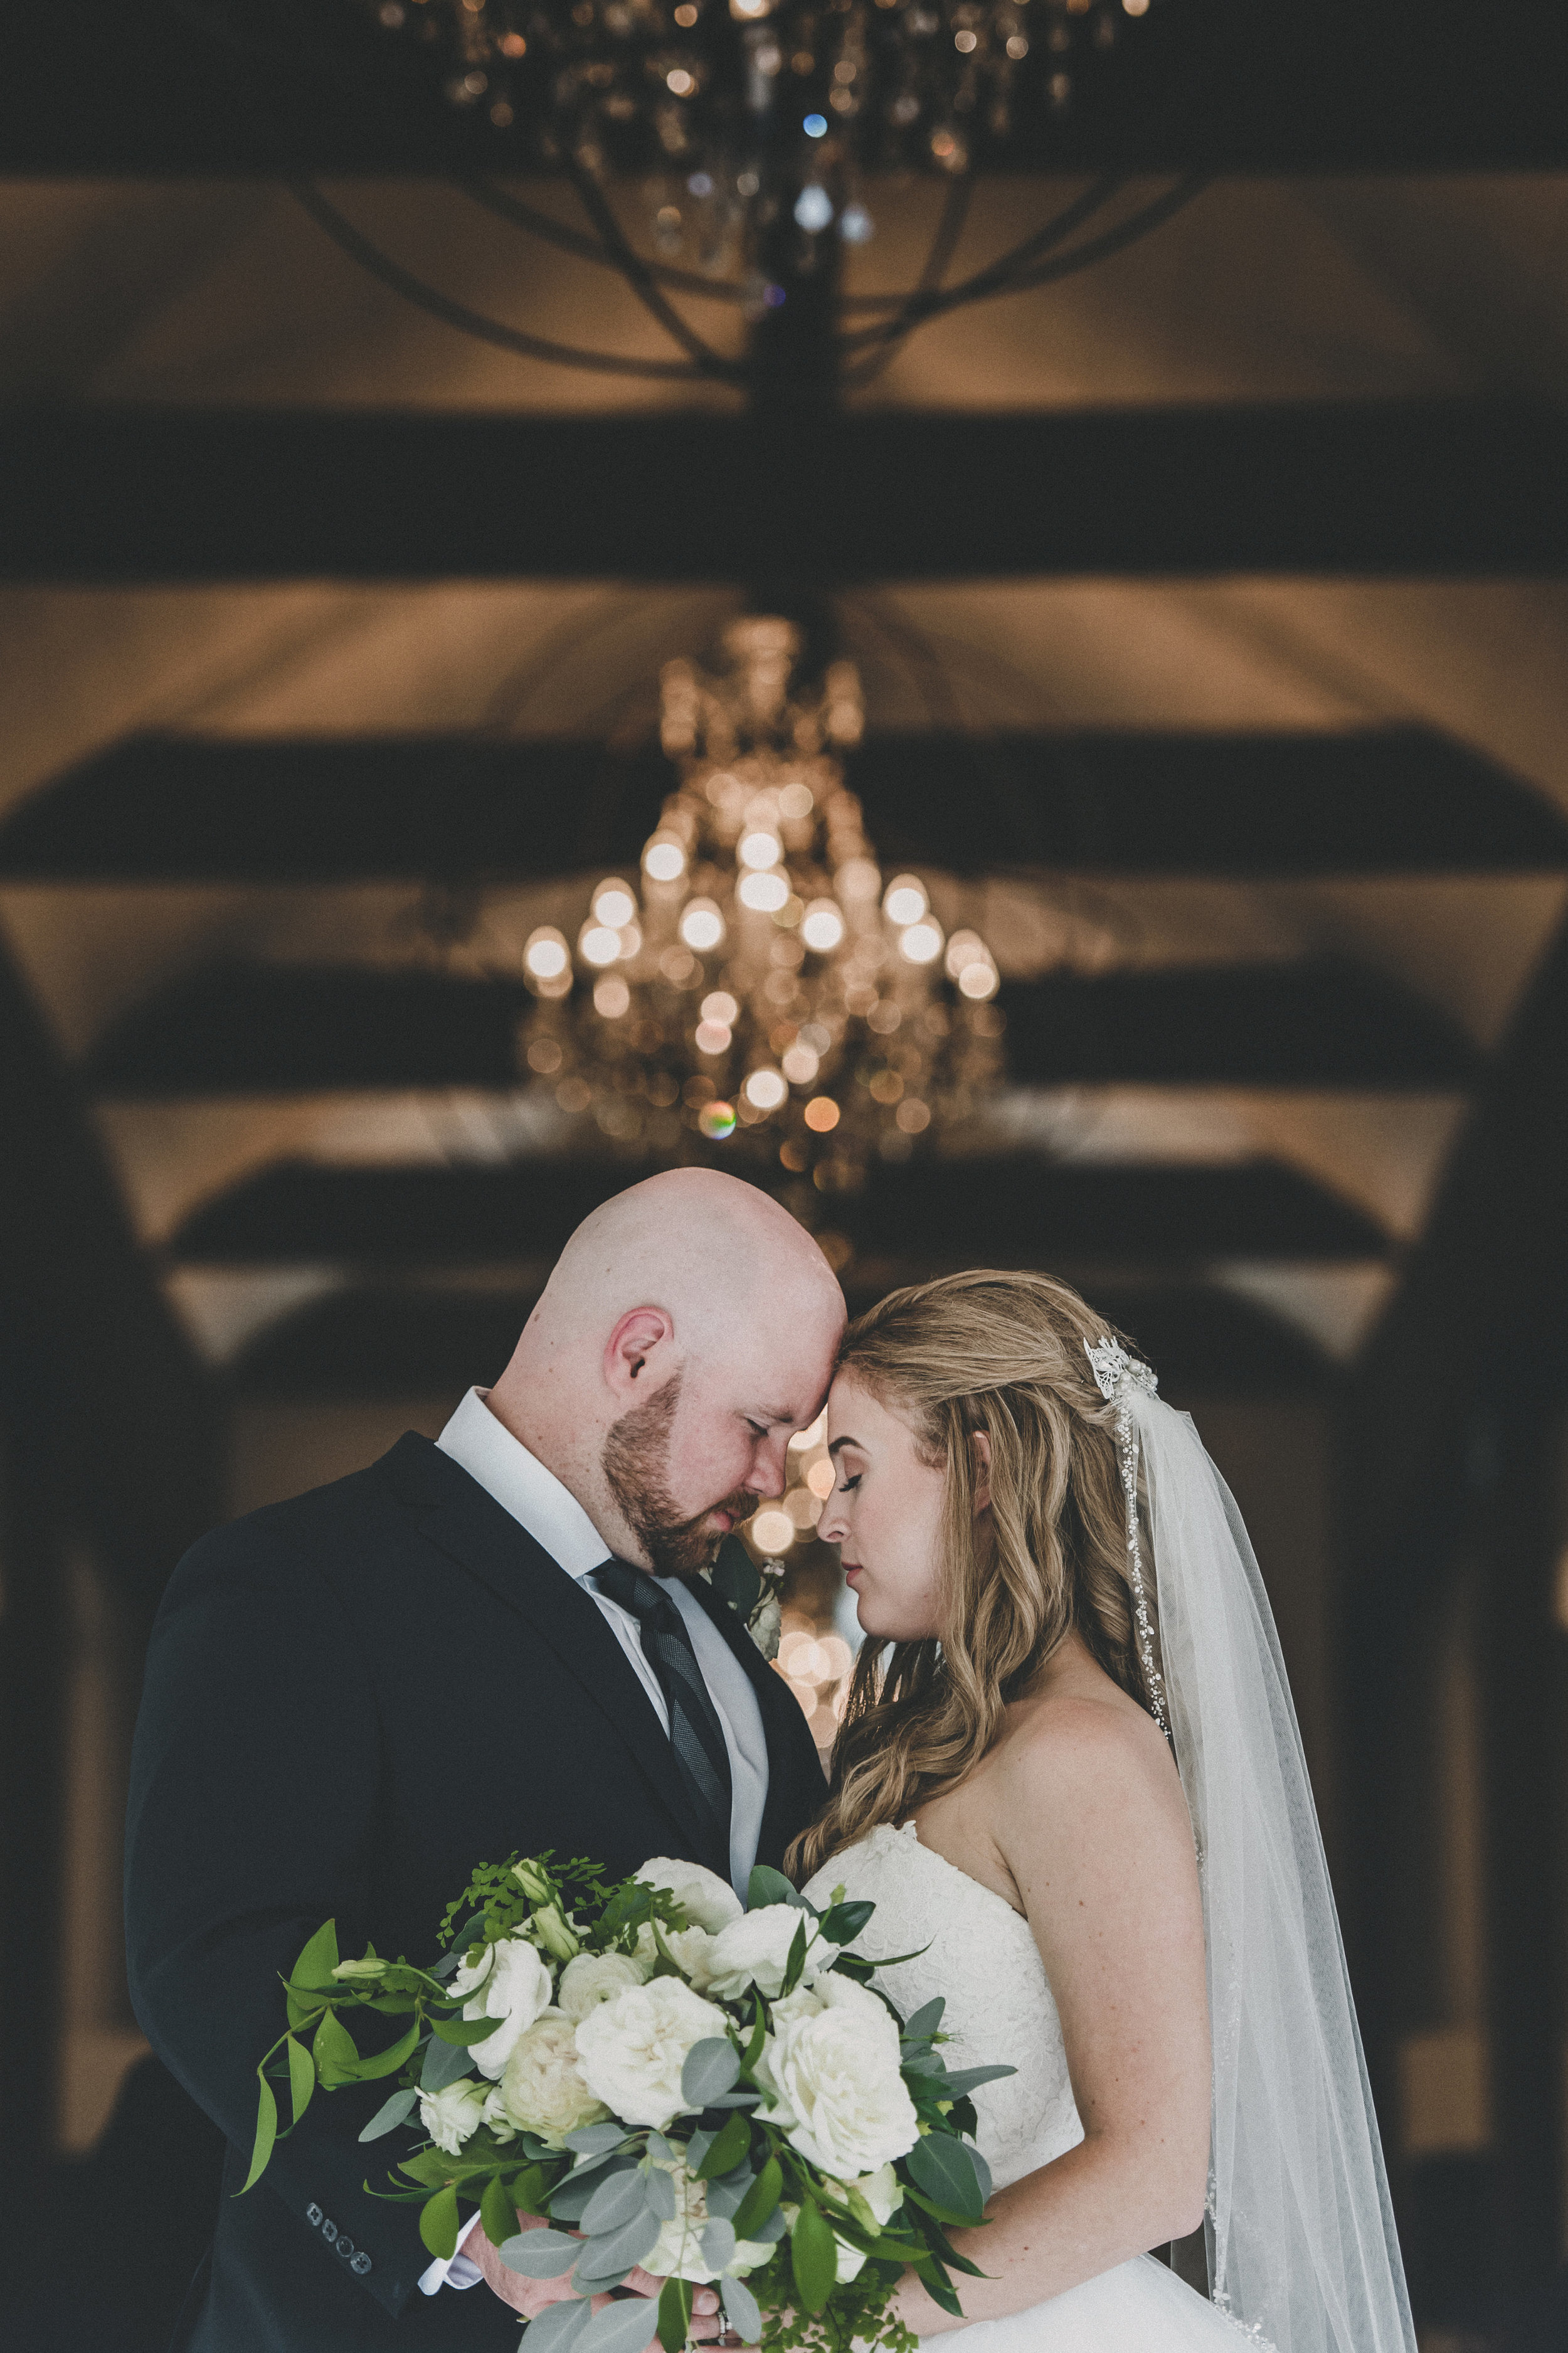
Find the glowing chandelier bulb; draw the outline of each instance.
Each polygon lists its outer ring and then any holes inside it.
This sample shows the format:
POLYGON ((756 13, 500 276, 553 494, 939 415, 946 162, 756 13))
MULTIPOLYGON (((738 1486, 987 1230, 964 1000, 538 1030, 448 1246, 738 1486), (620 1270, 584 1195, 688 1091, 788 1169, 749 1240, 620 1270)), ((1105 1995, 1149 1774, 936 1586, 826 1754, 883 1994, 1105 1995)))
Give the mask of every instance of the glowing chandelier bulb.
POLYGON ((839 945, 845 935, 845 923, 840 909, 832 900, 820 899, 809 902, 800 927, 802 940, 807 948, 817 954, 829 954, 839 945))
POLYGON ((915 965, 925 965, 933 962, 942 954, 943 934, 934 922, 922 921, 909 925, 900 934, 899 944, 900 953, 907 961, 915 965))
POLYGON ((781 845, 776 835, 765 830, 754 830, 743 836, 738 844, 737 856, 740 863, 750 870, 760 871, 772 868, 778 863, 782 854, 781 845))
POLYGON ((927 893, 918 877, 909 874, 897 876, 889 886, 883 900, 883 909, 889 922, 900 928, 919 924, 929 905, 927 893))
POLYGON ((593 898, 593 912, 599 924, 618 932, 631 923, 637 913, 637 900, 627 886, 616 877, 600 884, 593 898))
POLYGON ((591 922, 584 926, 579 937, 578 949, 584 961, 595 967, 604 967, 616 961, 623 950, 619 933, 605 924, 591 922))
POLYGON ((687 857, 684 846, 674 834, 656 833, 646 846, 642 860, 644 871, 652 881, 667 884, 678 881, 686 869, 687 857))
POLYGON ((689 902, 682 913, 679 928, 680 940, 689 948, 701 954, 717 948, 724 939, 726 928, 722 915, 714 901, 707 897, 697 897, 689 902))

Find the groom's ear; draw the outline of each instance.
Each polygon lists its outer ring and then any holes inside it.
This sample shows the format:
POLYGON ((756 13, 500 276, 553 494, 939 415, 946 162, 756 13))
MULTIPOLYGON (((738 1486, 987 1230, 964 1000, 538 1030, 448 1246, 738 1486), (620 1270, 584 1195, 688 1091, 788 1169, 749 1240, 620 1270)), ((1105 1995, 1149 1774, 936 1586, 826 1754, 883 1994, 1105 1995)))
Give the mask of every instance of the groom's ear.
POLYGON ((976 1517, 990 1505, 989 1474, 991 1461, 991 1449, 988 1432, 976 1431, 972 1434, 975 1470, 973 1509, 976 1517))
POLYGON ((606 1345, 603 1366, 606 1383, 616 1396, 630 1398, 660 1387, 668 1368, 674 1338, 674 1320, 667 1311, 652 1306, 641 1306, 626 1312, 616 1323, 606 1345))

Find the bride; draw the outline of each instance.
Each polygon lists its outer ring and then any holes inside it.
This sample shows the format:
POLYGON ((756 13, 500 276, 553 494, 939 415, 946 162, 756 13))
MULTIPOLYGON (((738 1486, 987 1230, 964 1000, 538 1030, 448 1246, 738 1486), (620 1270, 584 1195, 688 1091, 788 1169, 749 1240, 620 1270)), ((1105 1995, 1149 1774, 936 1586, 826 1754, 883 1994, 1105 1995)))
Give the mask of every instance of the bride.
POLYGON ((791 1853, 792 1869, 816 1903, 839 1884, 876 1902, 867 1956, 919 1953, 879 1974, 904 2015, 942 1992, 952 2065, 1012 2062, 1017 2073, 975 2093, 981 2144, 997 2184, 985 2226, 953 2237, 987 2276, 958 2281, 963 2321, 940 2309, 910 2274, 896 2293, 898 2314, 922 2339, 967 2327, 972 2353, 1217 2353, 1243 2337, 1282 2353, 1411 2353, 1414 2337, 1322 1849, 1272 1620, 1239 1514, 1188 1420, 1158 1399, 1154 1379, 1068 1286, 1038 1274, 972 1271, 892 1294, 849 1329, 828 1405, 828 1440, 837 1482, 817 1533, 838 1546, 865 1633, 824 1811, 791 1853), (1206 2224, 1209 2301, 1144 2251, 1206 2224))

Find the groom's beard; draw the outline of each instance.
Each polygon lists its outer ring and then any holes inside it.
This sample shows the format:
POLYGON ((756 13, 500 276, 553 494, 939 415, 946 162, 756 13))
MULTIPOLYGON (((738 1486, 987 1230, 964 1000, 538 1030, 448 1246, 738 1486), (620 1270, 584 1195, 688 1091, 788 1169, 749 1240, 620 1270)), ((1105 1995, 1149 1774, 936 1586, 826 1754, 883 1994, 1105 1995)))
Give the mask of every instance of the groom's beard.
POLYGON ((725 1534, 706 1525, 714 1512, 725 1511, 735 1523, 748 1516, 753 1499, 743 1491, 710 1504, 692 1519, 681 1517, 667 1484, 670 1439, 682 1377, 677 1373, 643 1406, 633 1409, 613 1426, 605 1440, 602 1458, 604 1472, 620 1512, 645 1548, 654 1576, 687 1579, 711 1565, 725 1534))

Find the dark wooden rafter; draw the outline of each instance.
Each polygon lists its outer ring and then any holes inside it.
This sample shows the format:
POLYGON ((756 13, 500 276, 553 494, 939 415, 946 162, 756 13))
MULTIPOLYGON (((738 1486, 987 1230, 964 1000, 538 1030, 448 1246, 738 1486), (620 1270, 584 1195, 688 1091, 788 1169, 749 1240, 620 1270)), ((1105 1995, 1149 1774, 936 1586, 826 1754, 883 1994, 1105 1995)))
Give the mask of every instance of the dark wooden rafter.
MULTIPOLYGON (((1388 1255, 1389 1239, 1367 1215, 1287 1166, 1264 1159, 1226 1166, 1047 1166, 1017 1157, 932 1162, 879 1168, 864 1195, 834 1197, 830 1221, 867 1254, 950 1265, 967 1263, 983 1236, 986 1256, 1000 1264, 1055 1266, 1071 1261, 1121 1269, 1198 1267, 1218 1259, 1362 1262, 1388 1255)), ((174 1261, 197 1264, 347 1263, 383 1268, 447 1267, 552 1258, 587 1211, 647 1172, 639 1163, 541 1159, 510 1168, 471 1167, 357 1169, 289 1163, 265 1172, 191 1214, 170 1245, 174 1261)))
MULTIPOLYGON (((532 1288, 476 1292, 384 1285, 354 1288, 321 1300, 268 1327, 248 1345, 227 1372, 234 1394, 304 1399, 350 1397, 438 1398, 495 1377, 509 1356, 537 1295, 532 1288)), ((1304 1335, 1242 1299, 1215 1288, 1194 1285, 1132 1288, 1095 1279, 1092 1271, 1084 1278, 1086 1293, 1106 1316, 1132 1337, 1157 1368, 1166 1394, 1273 1396, 1321 1392, 1338 1375, 1304 1335)), ((881 1259, 861 1269, 853 1259, 842 1274, 851 1311, 858 1313, 899 1282, 921 1279, 919 1263, 881 1259)))
MULTIPOLYGON (((1069 115, 1026 114, 1013 161, 1038 170, 1422 171, 1561 168, 1568 153, 1560 95, 1568 73, 1561 11, 1526 0, 1494 0, 1483 21, 1458 0, 1321 0, 1310 10, 1243 0, 1160 0, 1103 72, 1087 74, 1069 115)), ((462 114, 442 104, 425 58, 378 37, 361 10, 310 0, 263 0, 202 12, 163 1, 130 13, 111 0, 79 0, 69 11, 12 10, 0 53, 0 168, 36 174, 503 172, 521 167, 517 144, 492 132, 479 109, 462 114), (251 43, 236 52, 220 36, 227 24, 251 43)))
POLYGON ((7 959, 0 955, 0 1324, 5 1329, 0 1406, 26 1451, 29 1476, 47 1496, 61 1533, 86 1536, 110 1577, 137 1609, 149 1612, 181 1551, 218 1515, 219 1440, 216 1401, 140 1250, 76 1085, 64 1068, 24 984, 7 959))
MULTIPOLYGON (((1056 976, 1006 985, 1002 993, 1007 1074, 1017 1083, 1124 1083, 1447 1090, 1467 1087, 1479 1066, 1473 1050, 1445 1017, 1388 979, 1365 968, 1326 961, 1114 972, 1100 977, 1056 976)), ((83 1073, 96 1092, 119 1099, 381 1087, 472 1087, 508 1091, 518 1082, 518 1022, 532 1002, 521 984, 355 968, 236 965, 199 971, 129 1015, 100 1040, 83 1073)))
POLYGON ((751 578, 760 547, 778 574, 825 582, 1061 575, 1185 576, 1258 571, 1356 576, 1556 575, 1568 568, 1568 444, 1560 406, 1508 398, 1170 407, 1017 415, 891 412, 767 419, 679 414, 619 419, 93 407, 12 414, 0 447, 0 579, 42 583, 293 578, 572 577, 683 581, 751 578))
MULTIPOLYGON (((848 759, 847 771, 883 859, 966 872, 1030 865, 1095 872, 1275 878, 1568 871, 1568 822, 1535 791, 1443 735, 1414 726, 1339 732, 875 731, 848 759)), ((150 734, 132 736, 31 796, 0 825, 0 877, 33 881, 233 881, 302 883, 395 878, 522 880, 633 864, 676 777, 655 744, 624 756, 594 741, 550 737, 220 738, 150 734)))
POLYGON ((1568 1388, 1568 1272, 1563 1243, 1568 1124, 1568 931, 1547 955, 1482 1088, 1401 1288, 1366 1350, 1344 1400, 1342 1458, 1344 1820, 1356 1826, 1349 1926, 1363 2024, 1376 2087, 1392 2100, 1397 2037, 1411 2022, 1405 2008, 1398 1926, 1385 1895, 1396 1882, 1398 1817, 1386 1799, 1399 1780, 1400 1689, 1461 1551, 1483 1564, 1490 2021, 1501 2275, 1519 2287, 1547 2278, 1557 2262, 1563 2158, 1561 2100, 1563 1915, 1556 1868, 1568 1833, 1562 1734, 1568 1701, 1553 1588, 1564 1536, 1559 1440, 1568 1388))

